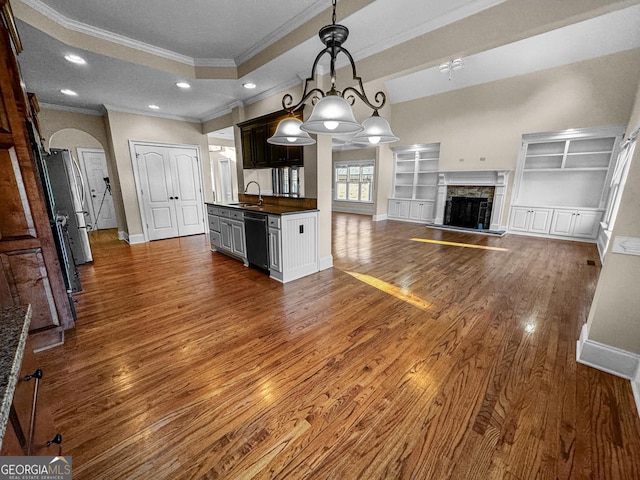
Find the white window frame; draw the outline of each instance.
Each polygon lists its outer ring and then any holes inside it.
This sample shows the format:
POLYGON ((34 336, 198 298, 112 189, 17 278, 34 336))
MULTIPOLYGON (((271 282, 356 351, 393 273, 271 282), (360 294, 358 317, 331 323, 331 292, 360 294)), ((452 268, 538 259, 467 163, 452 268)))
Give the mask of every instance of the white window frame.
MULTIPOLYGON (((376 167, 375 160, 350 160, 348 161, 335 161, 333 168, 333 173, 334 179, 333 183, 334 191, 334 201, 339 202, 365 204, 371 204, 375 203, 375 195, 376 167), (337 169, 340 168, 347 168, 355 166, 361 167, 371 166, 374 168, 373 177, 370 182, 370 200, 363 200, 359 198, 358 200, 351 200, 348 198, 349 188, 349 184, 354 182, 350 182, 349 179, 345 182, 338 182, 337 169), (340 199, 337 197, 338 193, 338 184, 346 184, 347 198, 345 199, 340 199)), ((360 185, 365 182, 362 181, 362 171, 360 171, 360 178, 357 183, 360 185)), ((359 197, 361 193, 361 188, 358 188, 359 197)))

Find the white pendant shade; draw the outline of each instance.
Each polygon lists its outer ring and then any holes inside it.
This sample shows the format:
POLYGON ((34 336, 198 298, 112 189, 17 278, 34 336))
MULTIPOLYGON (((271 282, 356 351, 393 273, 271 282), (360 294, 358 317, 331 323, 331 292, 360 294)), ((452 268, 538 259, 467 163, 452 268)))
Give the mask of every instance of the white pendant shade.
POLYGON ((327 95, 321 99, 315 106, 310 118, 299 127, 306 132, 318 134, 341 134, 356 133, 362 131, 364 127, 356 120, 348 102, 338 95, 327 95))
POLYGON ((374 115, 368 118, 362 123, 364 130, 360 132, 353 137, 352 142, 357 143, 377 144, 382 143, 391 143, 400 140, 393 133, 388 122, 385 118, 381 117, 374 113, 374 115))
POLYGON ((308 133, 300 129, 302 123, 299 119, 293 118, 286 118, 280 122, 273 136, 267 139, 268 143, 276 145, 288 146, 301 145, 311 145, 317 143, 314 139, 310 137, 308 133))

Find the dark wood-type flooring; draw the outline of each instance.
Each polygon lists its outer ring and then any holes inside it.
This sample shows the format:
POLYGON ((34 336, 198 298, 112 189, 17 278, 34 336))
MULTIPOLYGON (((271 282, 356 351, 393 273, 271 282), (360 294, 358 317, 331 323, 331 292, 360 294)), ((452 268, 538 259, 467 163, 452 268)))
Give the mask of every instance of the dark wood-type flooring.
POLYGON ((334 214, 334 268, 284 285, 209 249, 207 237, 203 235, 130 246, 117 240, 115 231, 93 232, 94 263, 80 268, 85 291, 77 296, 78 327, 67 333, 65 345, 38 355, 48 377, 40 384, 64 439, 63 454, 73 456, 74 480, 264 478, 295 479, 640 479, 640 423, 629 382, 575 362, 576 339, 587 317, 600 266, 595 245, 510 235, 498 237, 428 229, 421 225, 387 221, 373 223, 365 216, 334 214))

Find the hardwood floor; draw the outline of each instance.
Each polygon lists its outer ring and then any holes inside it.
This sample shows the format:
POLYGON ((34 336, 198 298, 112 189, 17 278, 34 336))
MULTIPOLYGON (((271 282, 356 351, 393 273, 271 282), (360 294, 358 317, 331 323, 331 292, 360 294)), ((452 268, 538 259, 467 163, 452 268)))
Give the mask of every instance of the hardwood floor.
POLYGON ((575 350, 580 328, 586 320, 600 265, 595 245, 516 236, 497 237, 428 229, 421 225, 387 221, 373 223, 365 216, 334 214, 334 268, 284 285, 209 249, 207 237, 203 235, 130 246, 116 239, 114 231, 93 232, 94 263, 80 268, 85 292, 76 297, 79 317, 64 346, 38 355, 49 378, 40 386, 52 407, 55 422, 64 436, 63 453, 73 456, 74 479, 355 479, 640 479, 640 424, 629 382, 576 363, 575 350))

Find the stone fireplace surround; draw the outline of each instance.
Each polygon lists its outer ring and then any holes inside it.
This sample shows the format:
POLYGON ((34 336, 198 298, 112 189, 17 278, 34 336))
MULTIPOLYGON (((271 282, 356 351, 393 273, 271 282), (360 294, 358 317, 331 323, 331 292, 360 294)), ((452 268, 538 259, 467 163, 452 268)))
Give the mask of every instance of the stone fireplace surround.
POLYGON ((494 230, 502 230, 500 223, 505 208, 506 196, 506 191, 508 182, 509 170, 491 170, 461 171, 438 171, 438 187, 436 199, 434 225, 444 225, 445 208, 447 199, 447 191, 449 186, 465 186, 470 187, 487 186, 491 186, 495 187, 493 199, 493 204, 489 229, 494 230))

